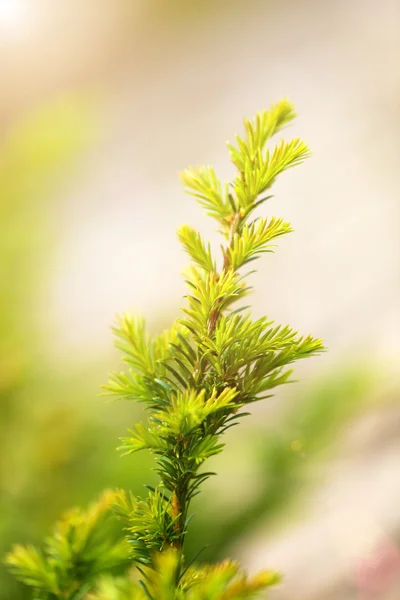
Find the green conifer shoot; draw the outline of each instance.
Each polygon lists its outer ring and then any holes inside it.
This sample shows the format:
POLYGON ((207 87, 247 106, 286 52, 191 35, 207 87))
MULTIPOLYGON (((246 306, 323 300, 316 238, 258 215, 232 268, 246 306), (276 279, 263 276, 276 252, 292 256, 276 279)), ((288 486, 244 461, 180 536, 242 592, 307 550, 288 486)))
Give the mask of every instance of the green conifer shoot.
POLYGON ((71 513, 60 523, 43 553, 33 548, 16 547, 7 557, 7 562, 20 580, 33 587, 35 600, 222 600, 251 598, 280 579, 275 573, 267 571, 252 577, 241 573, 236 563, 228 561, 212 566, 193 566, 194 560, 185 556, 185 538, 190 520, 189 505, 211 473, 202 467, 208 458, 223 451, 223 433, 238 423, 252 403, 270 397, 273 389, 289 381, 292 363, 323 351, 322 340, 302 336, 288 326, 277 325, 266 317, 254 320, 242 301, 251 289, 246 283, 248 263, 273 250, 275 239, 290 232, 290 224, 279 218, 252 215, 270 198, 268 191, 280 173, 300 163, 310 155, 307 145, 297 138, 289 142, 282 141, 272 150, 266 147, 269 140, 295 117, 294 105, 284 100, 244 122, 246 134, 227 146, 237 171, 232 183, 222 184, 211 167, 189 168, 181 176, 186 189, 218 224, 223 239, 222 252, 218 259, 196 230, 186 224, 179 229, 178 237, 192 262, 185 275, 189 293, 182 317, 167 331, 156 337, 149 336, 143 319, 126 314, 120 317, 114 331, 127 368, 121 373, 114 373, 104 390, 114 396, 143 403, 148 415, 146 422, 135 425, 122 440, 120 448, 125 455, 148 449, 155 457, 160 483, 144 500, 124 491, 108 493, 100 501, 99 507, 108 506, 123 521, 126 537, 121 541, 104 534, 104 511, 93 507, 86 513, 71 513), (115 577, 112 570, 118 565, 125 568, 124 575, 115 577))

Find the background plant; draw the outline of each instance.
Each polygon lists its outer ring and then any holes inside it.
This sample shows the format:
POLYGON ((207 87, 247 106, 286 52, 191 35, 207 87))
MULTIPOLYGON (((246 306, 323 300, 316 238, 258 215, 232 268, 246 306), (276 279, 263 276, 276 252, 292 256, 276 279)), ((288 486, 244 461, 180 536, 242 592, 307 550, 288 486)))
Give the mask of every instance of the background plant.
MULTIPOLYGON (((58 354, 51 351, 54 334, 47 321, 48 293, 64 225, 60 220, 56 193, 71 182, 84 163, 84 158, 100 136, 94 101, 83 94, 72 94, 40 107, 9 128, 0 145, 0 175, 2 190, 0 197, 0 296, 1 300, 0 337, 0 554, 4 555, 15 539, 27 545, 47 534, 50 525, 66 507, 76 503, 84 503, 106 485, 117 486, 129 485, 139 491, 142 478, 150 466, 143 460, 133 475, 121 461, 114 460, 115 437, 132 411, 127 408, 104 417, 93 391, 111 357, 94 354, 75 364, 63 348, 58 354), (101 436, 102 442, 100 449, 97 441, 101 436)), ((24 600, 30 596, 29 590, 19 585, 0 561, 0 600, 24 600)), ((57 331, 62 321, 61 316, 56 325, 57 331)))

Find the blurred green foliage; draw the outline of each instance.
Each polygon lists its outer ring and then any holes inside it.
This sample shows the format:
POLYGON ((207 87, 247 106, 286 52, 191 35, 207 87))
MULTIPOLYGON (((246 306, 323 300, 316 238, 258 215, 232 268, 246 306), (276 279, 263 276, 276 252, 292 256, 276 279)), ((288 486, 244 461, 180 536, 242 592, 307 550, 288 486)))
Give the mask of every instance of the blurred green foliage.
MULTIPOLYGON (((48 530, 50 524, 71 504, 85 502, 100 489, 107 486, 132 483, 125 465, 115 459, 116 431, 123 429, 127 416, 112 410, 111 427, 104 426, 105 413, 98 410, 99 401, 96 397, 99 365, 95 360, 77 370, 65 372, 62 363, 57 369, 49 360, 45 337, 39 328, 41 292, 46 283, 56 232, 52 221, 54 192, 75 172, 79 159, 95 140, 98 132, 93 104, 86 98, 77 96, 63 99, 37 112, 11 128, 0 148, 0 178, 1 184, 0 207, 0 442, 0 555, 7 551, 14 541, 29 542, 42 537, 48 530)), ((29 597, 0 564, 0 599, 29 597)), ((147 472, 145 459, 141 464, 147 472)), ((142 469, 138 466, 138 479, 142 469)))

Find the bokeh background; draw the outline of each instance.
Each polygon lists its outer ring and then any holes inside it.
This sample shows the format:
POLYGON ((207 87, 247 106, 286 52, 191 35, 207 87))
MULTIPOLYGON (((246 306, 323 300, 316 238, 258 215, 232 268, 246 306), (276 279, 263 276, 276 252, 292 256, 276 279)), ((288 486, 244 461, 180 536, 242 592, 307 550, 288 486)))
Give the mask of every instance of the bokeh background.
MULTIPOLYGON (((109 327, 117 312, 131 309, 145 314, 152 332, 168 326, 176 316, 185 290, 180 274, 187 261, 175 238, 176 227, 187 221, 216 241, 215 231, 192 200, 184 195, 176 174, 190 164, 212 164, 223 178, 232 174, 224 142, 241 130, 241 120, 285 96, 294 101, 300 117, 284 135, 303 136, 315 153, 310 161, 282 176, 266 209, 292 222, 296 232, 280 243, 277 253, 259 262, 253 299, 254 311, 323 338, 330 352, 297 368, 299 383, 286 387, 229 436, 227 451, 213 462, 220 476, 209 482, 196 507, 187 554, 205 544, 204 561, 234 555, 251 570, 266 566, 283 571, 285 581, 270 597, 277 600, 398 599, 400 591, 400 183, 400 69, 400 3, 396 0, 279 0, 56 0, 0 0, 0 554, 16 542, 41 542, 60 512, 75 504, 86 504, 105 487, 124 486, 138 493, 154 479, 151 457, 119 458, 116 439, 141 416, 134 404, 108 403, 97 394, 108 373, 119 365, 109 327)), ((28 594, 0 566, 0 600, 25 600, 28 594)))

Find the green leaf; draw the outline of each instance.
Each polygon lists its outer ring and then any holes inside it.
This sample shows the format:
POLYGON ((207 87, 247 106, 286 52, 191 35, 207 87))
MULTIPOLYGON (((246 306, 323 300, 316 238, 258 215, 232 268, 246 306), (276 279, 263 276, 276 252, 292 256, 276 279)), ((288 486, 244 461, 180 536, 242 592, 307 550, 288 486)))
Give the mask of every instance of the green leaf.
POLYGON ((214 170, 210 166, 197 168, 191 167, 187 169, 181 174, 181 178, 185 186, 187 192, 196 198, 200 205, 207 210, 207 214, 211 216, 226 225, 229 218, 232 214, 232 209, 231 204, 228 198, 228 185, 223 186, 221 182, 217 177, 214 170))
POLYGON ((177 234, 186 251, 195 263, 196 263, 207 272, 212 272, 216 271, 215 262, 212 257, 210 243, 206 247, 199 233, 194 229, 186 225, 184 225, 179 229, 177 234))
POLYGON ((242 139, 236 135, 236 139, 239 149, 228 143, 228 147, 230 151, 232 160, 238 169, 243 172, 245 171, 245 159, 251 160, 256 153, 263 150, 265 145, 270 139, 274 135, 279 131, 288 123, 294 119, 296 115, 293 104, 285 99, 271 106, 269 110, 264 110, 256 114, 255 118, 252 120, 245 118, 244 122, 246 134, 246 139, 242 139))
POLYGON ((250 224, 244 226, 240 233, 235 233, 232 243, 228 250, 231 267, 236 270, 248 262, 257 258, 263 253, 268 252, 272 252, 271 240, 288 233, 292 231, 289 223, 283 221, 283 219, 273 217, 269 219, 265 218, 259 219, 250 224))
POLYGON ((268 150, 263 154, 259 151, 250 158, 246 155, 243 160, 243 170, 236 176, 233 187, 237 199, 239 204, 244 210, 248 210, 254 203, 257 199, 259 195, 269 189, 277 177, 280 173, 301 163, 311 155, 308 146, 297 137, 290 142, 285 142, 282 140, 272 153, 268 150))

